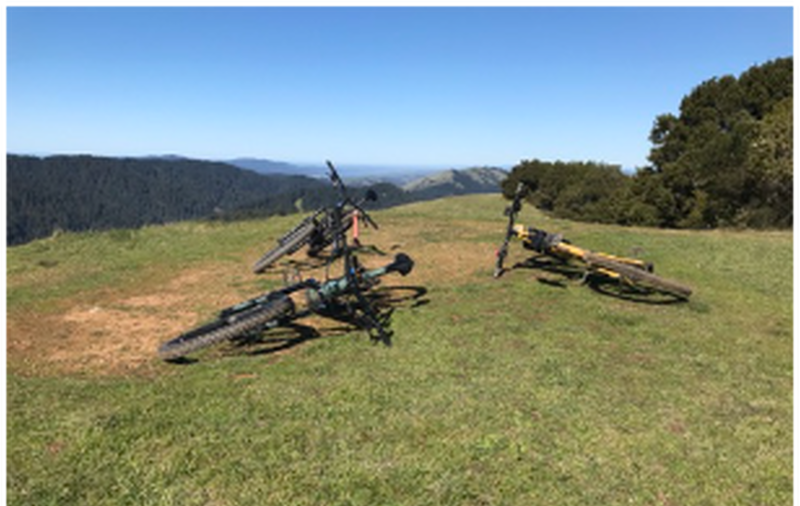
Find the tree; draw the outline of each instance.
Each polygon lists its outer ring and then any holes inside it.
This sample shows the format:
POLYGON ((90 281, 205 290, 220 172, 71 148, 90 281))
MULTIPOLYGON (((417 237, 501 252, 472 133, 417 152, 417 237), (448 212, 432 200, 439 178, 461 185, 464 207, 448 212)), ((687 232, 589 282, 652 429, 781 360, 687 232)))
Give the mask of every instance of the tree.
POLYGON ((660 176, 656 179, 672 194, 675 202, 658 220, 662 226, 692 227, 714 227, 720 225, 787 226, 787 221, 778 216, 785 213, 768 208, 785 205, 787 184, 791 187, 791 169, 767 169, 787 160, 786 154, 791 152, 791 144, 784 135, 779 148, 770 139, 791 130, 791 116, 786 114, 786 101, 792 98, 792 58, 784 58, 749 69, 738 79, 732 76, 711 79, 701 84, 681 101, 679 117, 668 113, 657 117, 650 134, 653 145, 649 159, 652 164, 651 171, 660 176), (765 198, 764 192, 774 191, 778 187, 784 189, 777 198, 765 198))
POLYGON ((793 99, 789 97, 777 103, 759 124, 755 137, 748 155, 749 179, 753 182, 752 201, 740 218, 742 223, 749 226, 771 226, 791 227, 793 218, 793 99))
POLYGON ((553 212, 556 216, 585 221, 616 222, 616 212, 615 203, 619 195, 624 192, 628 184, 628 177, 623 174, 619 166, 590 162, 547 162, 536 160, 523 161, 513 168, 509 176, 501 185, 505 196, 512 197, 518 181, 524 182, 529 190, 527 198, 530 203, 543 210, 553 212))

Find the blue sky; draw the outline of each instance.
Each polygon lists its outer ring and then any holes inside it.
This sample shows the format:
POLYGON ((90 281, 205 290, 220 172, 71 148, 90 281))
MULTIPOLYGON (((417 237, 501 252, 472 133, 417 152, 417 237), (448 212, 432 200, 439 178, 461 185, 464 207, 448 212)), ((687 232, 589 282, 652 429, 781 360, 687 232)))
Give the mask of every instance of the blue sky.
POLYGON ((523 159, 599 161, 631 168, 646 165, 651 145, 647 137, 657 114, 677 113, 681 99, 703 81, 728 74, 737 76, 751 66, 793 54, 792 7, 666 7, 360 8, 326 7, 33 8, 11 7, 7 11, 7 151, 11 153, 87 153, 99 155, 130 156, 173 153, 198 158, 220 159, 249 156, 299 163, 319 163, 330 158, 338 164, 463 167, 482 165, 512 166, 523 159))

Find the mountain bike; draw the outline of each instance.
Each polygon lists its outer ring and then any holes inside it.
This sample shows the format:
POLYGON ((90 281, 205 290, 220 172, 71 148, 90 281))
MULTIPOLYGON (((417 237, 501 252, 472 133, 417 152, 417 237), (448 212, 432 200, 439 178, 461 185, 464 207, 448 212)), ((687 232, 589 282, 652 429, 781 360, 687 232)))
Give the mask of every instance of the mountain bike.
POLYGON ((175 360, 201 349, 217 343, 258 334, 279 326, 287 326, 294 321, 314 314, 339 319, 346 317, 359 322, 361 327, 367 330, 372 340, 391 345, 391 334, 365 295, 367 291, 375 287, 382 276, 395 272, 405 277, 413 268, 414 262, 407 254, 399 253, 390 264, 369 270, 360 264, 351 247, 347 247, 347 252, 343 254, 344 272, 342 276, 322 282, 309 278, 277 290, 271 291, 221 310, 214 321, 191 330, 163 344, 157 352, 163 360, 175 360), (304 297, 304 307, 298 307, 304 297))
POLYGON ((651 262, 587 250, 573 244, 560 234, 549 233, 543 230, 515 223, 517 216, 521 209, 526 187, 521 181, 517 186, 512 202, 505 210, 508 221, 504 240, 497 252, 494 273, 495 278, 500 277, 505 270, 503 265, 508 253, 509 244, 512 237, 521 240, 523 247, 563 263, 578 263, 583 270, 583 280, 587 281, 592 277, 600 277, 607 281, 614 281, 626 287, 644 292, 659 292, 684 300, 688 299, 692 293, 692 289, 684 284, 655 275, 654 266, 651 262))
MULTIPOLYGON (((253 273, 262 273, 268 268, 284 256, 293 254, 308 244, 308 255, 312 257, 318 256, 322 250, 334 243, 336 236, 335 231, 340 228, 346 231, 353 229, 353 241, 358 241, 359 222, 377 229, 379 227, 364 210, 362 206, 367 202, 377 201, 377 194, 371 189, 366 192, 365 196, 358 200, 354 200, 349 196, 344 183, 333 165, 330 161, 326 161, 329 171, 329 178, 341 197, 333 206, 323 207, 304 219, 296 226, 277 240, 277 246, 263 255, 252 267, 253 273)), ((332 253, 333 257, 339 254, 335 245, 332 253)))

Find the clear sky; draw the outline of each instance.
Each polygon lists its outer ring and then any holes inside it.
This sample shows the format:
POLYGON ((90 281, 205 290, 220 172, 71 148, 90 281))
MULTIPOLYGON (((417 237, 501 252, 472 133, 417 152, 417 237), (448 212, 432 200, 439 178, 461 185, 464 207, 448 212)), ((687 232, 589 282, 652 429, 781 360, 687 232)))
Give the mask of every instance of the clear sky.
POLYGON ((632 168, 646 165, 651 145, 647 137, 657 114, 677 113, 681 99, 703 81, 725 75, 739 75, 751 66, 793 54, 793 7, 568 7, 532 7, 468 7, 350 7, 38 8, 8 7, 7 16, 7 152, 32 154, 79 153, 119 156, 175 154, 198 158, 221 159, 247 156, 299 163, 377 164, 456 167, 483 165, 512 166, 524 159, 596 161, 632 168))

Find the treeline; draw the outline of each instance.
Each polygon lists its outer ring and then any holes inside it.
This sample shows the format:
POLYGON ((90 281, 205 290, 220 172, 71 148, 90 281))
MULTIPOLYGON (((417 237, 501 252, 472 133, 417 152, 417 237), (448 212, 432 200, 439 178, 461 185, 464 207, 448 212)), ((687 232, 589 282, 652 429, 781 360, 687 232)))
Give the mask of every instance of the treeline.
MULTIPOLYGON (((335 202, 337 197, 328 180, 292 175, 263 175, 223 163, 179 158, 119 158, 88 156, 54 156, 42 158, 30 156, 7 155, 7 245, 15 245, 51 235, 55 230, 76 231, 128 228, 193 219, 229 220, 262 218, 311 210, 335 202)), ((367 207, 386 207, 413 201, 416 197, 391 184, 377 184, 367 188, 353 188, 352 193, 354 198, 371 188, 379 194, 379 200, 367 207)))
POLYGON ((650 134, 653 147, 649 156, 650 166, 640 168, 631 176, 624 174, 618 166, 589 162, 545 162, 538 160, 526 160, 514 167, 508 179, 502 185, 505 196, 510 198, 519 180, 526 182, 530 191, 528 198, 531 203, 558 216, 572 219, 634 225, 682 228, 711 228, 721 226, 764 228, 793 227, 793 58, 782 58, 749 69, 738 77, 726 76, 705 81, 682 99, 679 115, 665 114, 657 117, 650 134))

